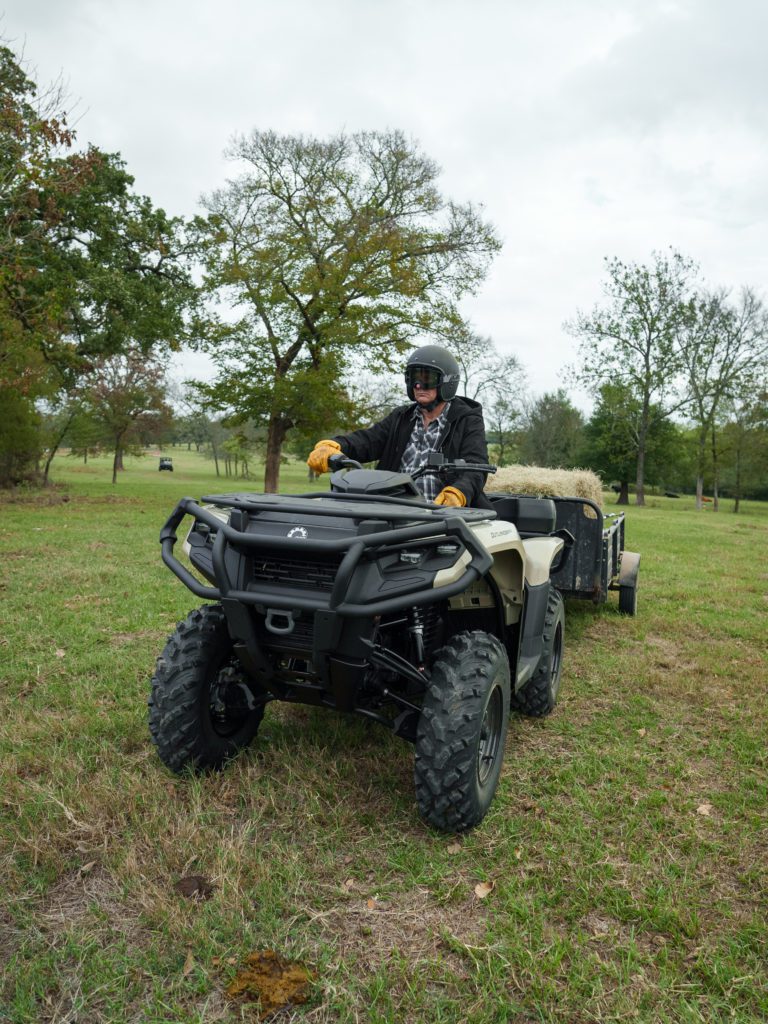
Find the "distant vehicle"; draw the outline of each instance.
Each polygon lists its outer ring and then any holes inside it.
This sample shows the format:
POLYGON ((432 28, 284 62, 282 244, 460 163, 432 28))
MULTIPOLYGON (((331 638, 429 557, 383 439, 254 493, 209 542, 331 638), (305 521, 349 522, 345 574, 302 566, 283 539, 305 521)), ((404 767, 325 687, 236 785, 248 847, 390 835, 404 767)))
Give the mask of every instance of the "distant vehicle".
POLYGON ((159 457, 159 471, 167 470, 173 472, 172 458, 168 457, 159 457))

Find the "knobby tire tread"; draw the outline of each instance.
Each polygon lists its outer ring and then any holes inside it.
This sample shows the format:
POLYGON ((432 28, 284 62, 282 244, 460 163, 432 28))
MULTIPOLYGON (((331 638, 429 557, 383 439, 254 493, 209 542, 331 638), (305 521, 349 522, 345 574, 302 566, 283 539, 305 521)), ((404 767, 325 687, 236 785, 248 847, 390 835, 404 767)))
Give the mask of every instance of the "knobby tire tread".
POLYGON ((414 772, 417 801, 422 818, 435 828, 448 832, 462 832, 474 827, 484 817, 496 789, 503 759, 509 712, 509 667, 505 649, 496 638, 484 632, 477 631, 458 634, 437 653, 419 721, 414 772), (500 669, 505 690, 499 750, 491 777, 485 786, 479 788, 476 773, 478 737, 487 694, 500 669))
POLYGON ((206 672, 223 665, 232 647, 223 610, 220 605, 206 605, 193 611, 177 626, 157 660, 148 702, 150 732, 161 759, 171 770, 178 773, 188 766, 198 772, 219 767, 254 737, 263 716, 263 706, 259 705, 253 710, 237 733, 229 737, 209 736, 203 722, 206 672))

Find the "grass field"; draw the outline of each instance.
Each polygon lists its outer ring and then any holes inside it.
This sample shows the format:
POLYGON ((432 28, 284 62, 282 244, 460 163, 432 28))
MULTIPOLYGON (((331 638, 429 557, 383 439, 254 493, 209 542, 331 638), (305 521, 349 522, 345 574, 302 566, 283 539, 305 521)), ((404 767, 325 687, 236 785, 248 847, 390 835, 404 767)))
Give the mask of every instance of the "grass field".
MULTIPOLYGON (((131 460, 113 488, 108 460, 54 463, 55 491, 0 498, 0 801, 0 1021, 17 1023, 230 1022, 259 1019, 257 1005, 229 1000, 226 989, 250 952, 271 949, 310 972, 309 1002, 274 1015, 279 1022, 476 1022, 480 1024, 760 1021, 768 1020, 768 792, 767 506, 746 503, 741 514, 695 512, 692 499, 651 499, 645 509, 628 509, 627 546, 642 553, 639 615, 619 616, 614 594, 606 607, 569 602, 562 702, 543 722, 513 718, 499 793, 480 828, 459 839, 429 832, 415 813, 411 748, 383 731, 332 713, 271 704, 256 743, 220 776, 174 778, 163 768, 148 740, 146 698, 154 661, 176 621, 198 602, 160 563, 157 533, 178 497, 235 488, 193 453, 175 450, 175 473, 157 473, 157 459, 131 460), (188 875, 203 875, 214 887, 209 899, 187 899, 174 886, 188 875)), ((307 490, 305 469, 295 465, 284 474, 284 490, 307 490)))

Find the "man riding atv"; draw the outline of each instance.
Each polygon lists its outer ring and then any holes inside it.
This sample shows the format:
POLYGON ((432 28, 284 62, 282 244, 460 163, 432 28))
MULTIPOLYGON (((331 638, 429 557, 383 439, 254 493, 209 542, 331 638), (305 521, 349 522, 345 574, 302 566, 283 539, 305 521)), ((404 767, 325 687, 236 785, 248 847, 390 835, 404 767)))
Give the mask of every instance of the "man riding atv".
MULTIPOLYGON (((447 463, 462 459, 469 463, 484 464, 489 461, 481 406, 474 400, 456 396, 460 379, 459 364, 448 350, 440 346, 428 345, 416 349, 408 359, 405 372, 407 393, 411 402, 396 409, 381 421, 371 427, 319 441, 307 460, 308 467, 316 473, 328 472, 328 458, 340 453, 361 463, 378 460, 377 469, 414 474, 425 467, 430 453, 442 452, 447 463)), ((445 482, 435 473, 426 470, 414 480, 424 498, 443 506, 491 508, 483 492, 486 475, 475 471, 458 471, 450 474, 445 482)))

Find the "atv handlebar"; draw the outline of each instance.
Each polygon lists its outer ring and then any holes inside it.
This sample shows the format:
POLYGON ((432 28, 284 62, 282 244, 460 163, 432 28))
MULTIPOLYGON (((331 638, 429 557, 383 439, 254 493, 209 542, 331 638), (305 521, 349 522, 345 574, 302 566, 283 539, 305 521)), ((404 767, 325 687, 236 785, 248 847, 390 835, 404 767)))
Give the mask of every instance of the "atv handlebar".
MULTIPOLYGON (((459 458, 449 462, 444 460, 442 453, 434 452, 428 454, 426 464, 409 475, 414 480, 427 473, 441 475, 449 472, 462 471, 472 471, 493 474, 497 473, 497 466, 485 463, 471 463, 459 458)), ((329 456, 328 461, 329 468, 338 471, 342 469, 363 469, 362 464, 340 452, 329 456)))

